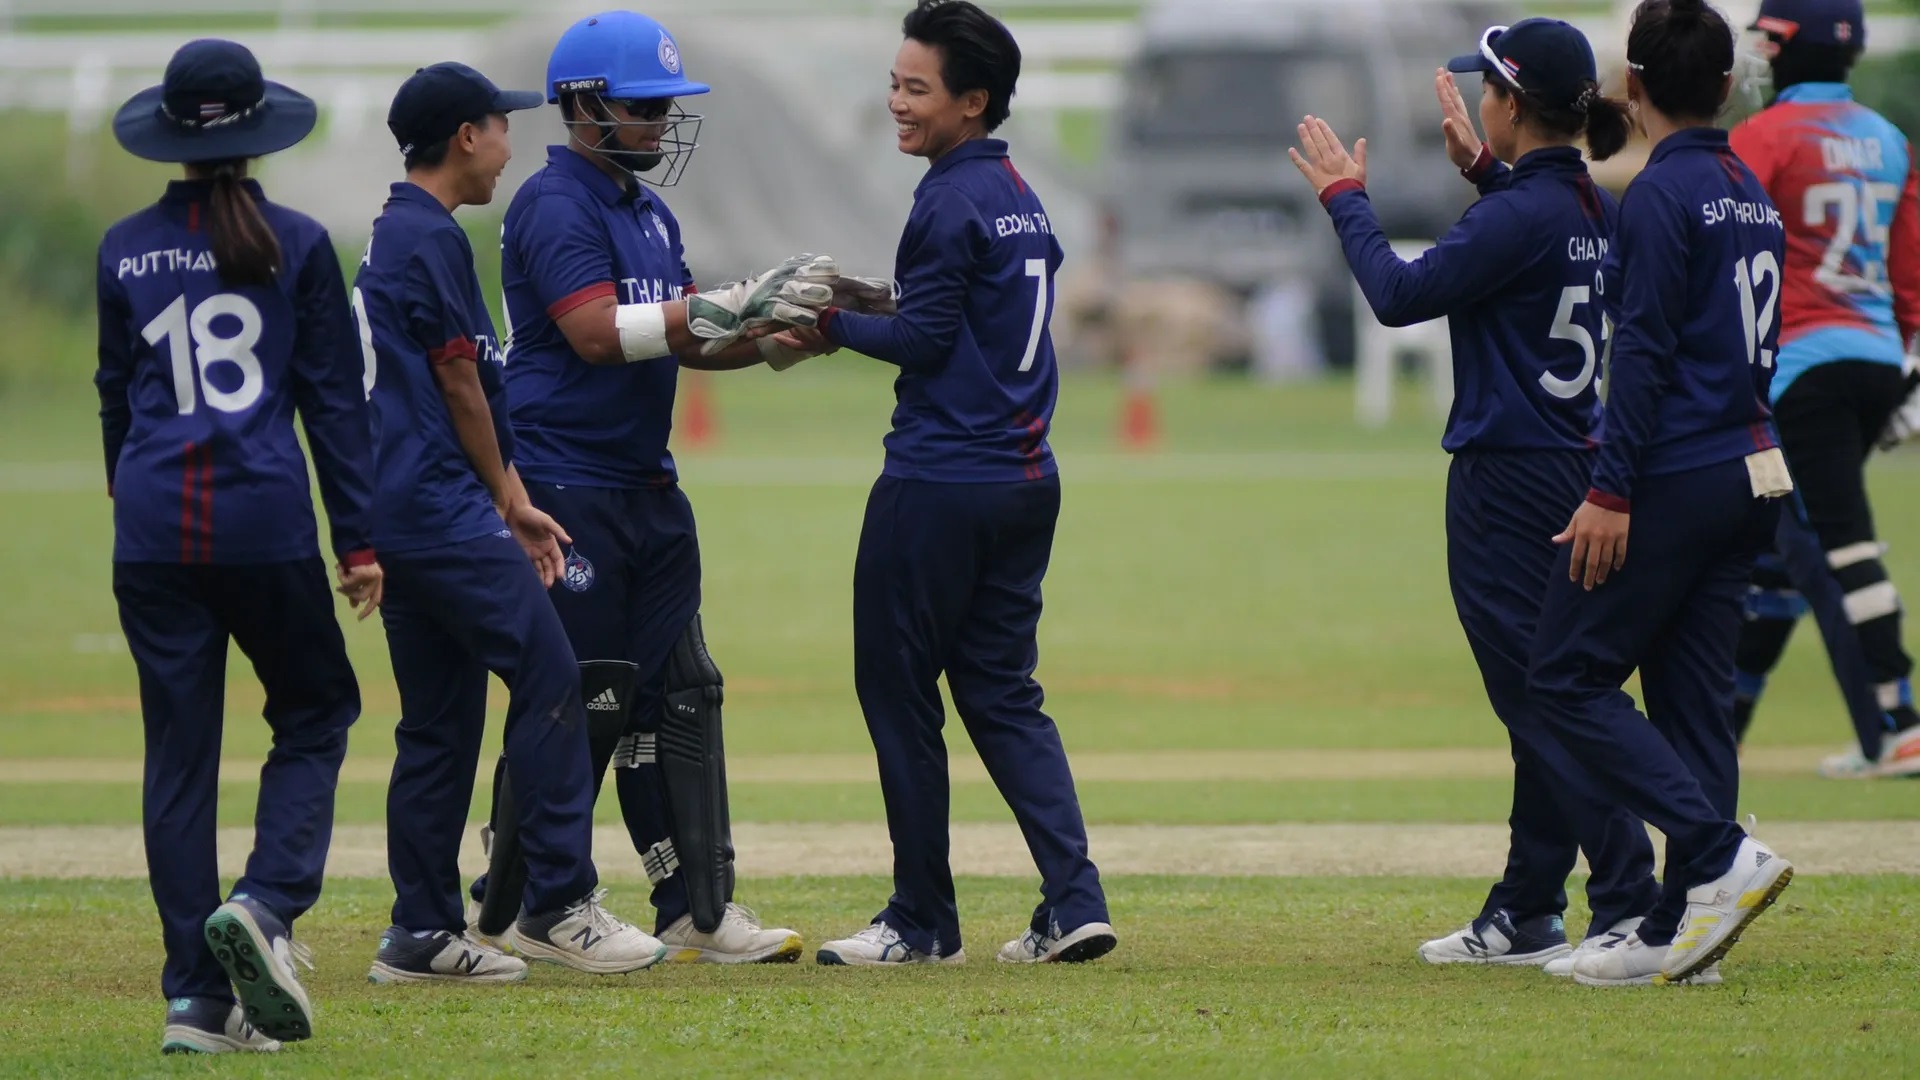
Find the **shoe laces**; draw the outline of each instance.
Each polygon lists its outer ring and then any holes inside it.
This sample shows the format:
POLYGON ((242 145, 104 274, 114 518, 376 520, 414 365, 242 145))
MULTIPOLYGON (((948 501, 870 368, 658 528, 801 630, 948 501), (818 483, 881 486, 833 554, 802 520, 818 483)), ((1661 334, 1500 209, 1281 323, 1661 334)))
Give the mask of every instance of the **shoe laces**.
POLYGON ((745 905, 729 902, 726 906, 726 912, 722 922, 732 922, 742 926, 751 931, 757 932, 762 929, 762 924, 756 913, 745 905))
POLYGON ((607 890, 601 887, 576 904, 571 910, 587 920, 590 926, 608 936, 627 930, 629 925, 601 907, 601 902, 607 894, 607 890))
POLYGON ((887 945, 899 939, 899 934, 884 922, 876 922, 859 931, 853 935, 853 939, 872 943, 878 945, 887 945))
POLYGON ((310 971, 316 970, 313 950, 307 945, 288 936, 283 936, 275 940, 276 953, 281 945, 285 945, 286 957, 290 967, 296 963, 310 971))

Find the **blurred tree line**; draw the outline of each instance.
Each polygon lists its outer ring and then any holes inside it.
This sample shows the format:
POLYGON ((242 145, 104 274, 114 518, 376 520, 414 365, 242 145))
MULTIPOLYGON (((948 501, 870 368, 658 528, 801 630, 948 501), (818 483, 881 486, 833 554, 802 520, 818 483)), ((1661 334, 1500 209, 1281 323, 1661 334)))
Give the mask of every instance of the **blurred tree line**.
MULTIPOLYGON (((1857 100, 1880 112, 1907 134, 1910 141, 1920 141, 1920 51, 1891 54, 1870 52, 1855 69, 1853 83, 1857 100)), ((1920 17, 1920 0, 1900 0, 1899 6, 1910 13, 1920 17)), ((1868 38, 1870 47, 1873 40, 1872 19, 1868 20, 1868 38)))

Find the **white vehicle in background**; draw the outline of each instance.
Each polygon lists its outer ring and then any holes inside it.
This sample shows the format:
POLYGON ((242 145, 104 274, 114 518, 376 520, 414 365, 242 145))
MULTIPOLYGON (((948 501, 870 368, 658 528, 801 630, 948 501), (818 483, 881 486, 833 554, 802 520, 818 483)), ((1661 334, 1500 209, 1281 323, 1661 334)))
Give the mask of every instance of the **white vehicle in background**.
MULTIPOLYGON (((1353 355, 1352 287, 1335 235, 1286 157, 1298 120, 1308 112, 1327 119, 1345 139, 1368 138, 1369 191, 1391 238, 1433 240, 1456 220, 1476 195, 1446 161, 1432 86, 1434 70, 1473 45, 1485 27, 1522 18, 1515 4, 1451 0, 1157 0, 1142 15, 1139 50, 1124 70, 1122 103, 1114 115, 1104 176, 1106 207, 1121 270, 1129 278, 1175 278, 1213 283, 1246 297, 1277 283, 1302 282, 1310 286, 1326 358, 1343 367, 1353 355)), ((1469 75, 1461 88, 1470 101, 1478 100, 1478 85, 1469 75)))

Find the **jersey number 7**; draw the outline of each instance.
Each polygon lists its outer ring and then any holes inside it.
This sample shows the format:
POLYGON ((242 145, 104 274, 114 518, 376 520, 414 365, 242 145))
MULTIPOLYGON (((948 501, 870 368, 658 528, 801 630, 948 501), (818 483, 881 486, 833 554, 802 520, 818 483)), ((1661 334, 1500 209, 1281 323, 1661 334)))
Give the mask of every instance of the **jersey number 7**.
POLYGON ((1036 297, 1029 337, 1018 371, 1023 372, 1030 371, 1035 361, 1042 334, 1046 326, 1049 303, 1049 285, 1047 261, 1043 259, 1027 259, 1025 263, 1025 276, 1036 279, 1036 297))

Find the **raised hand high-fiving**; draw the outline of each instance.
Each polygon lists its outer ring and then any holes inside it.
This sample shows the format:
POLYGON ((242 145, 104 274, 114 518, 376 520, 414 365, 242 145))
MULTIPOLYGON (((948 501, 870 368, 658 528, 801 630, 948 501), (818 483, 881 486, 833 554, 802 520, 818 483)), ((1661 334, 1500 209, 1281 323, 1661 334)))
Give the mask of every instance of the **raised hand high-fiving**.
POLYGON ((1308 114, 1296 128, 1302 146, 1288 150, 1290 159, 1318 194, 1334 183, 1348 178, 1364 185, 1366 176, 1366 139, 1356 141, 1353 154, 1349 155, 1338 136, 1325 121, 1308 114))
POLYGON ((1464 171, 1470 168, 1482 152, 1482 141, 1479 137, 1470 112, 1453 77, 1444 67, 1436 70, 1435 90, 1442 114, 1442 128, 1448 157, 1458 169, 1464 171))

